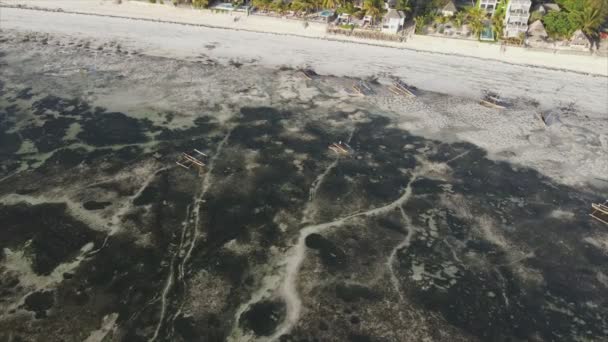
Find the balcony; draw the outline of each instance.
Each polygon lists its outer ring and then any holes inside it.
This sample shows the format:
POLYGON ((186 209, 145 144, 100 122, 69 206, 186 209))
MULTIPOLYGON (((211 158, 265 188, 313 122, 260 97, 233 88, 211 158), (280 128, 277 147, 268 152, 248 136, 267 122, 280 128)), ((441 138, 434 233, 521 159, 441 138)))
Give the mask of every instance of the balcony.
POLYGON ((518 22, 527 23, 529 18, 529 15, 527 14, 523 15, 508 15, 507 20, 505 20, 509 23, 514 22, 518 22))

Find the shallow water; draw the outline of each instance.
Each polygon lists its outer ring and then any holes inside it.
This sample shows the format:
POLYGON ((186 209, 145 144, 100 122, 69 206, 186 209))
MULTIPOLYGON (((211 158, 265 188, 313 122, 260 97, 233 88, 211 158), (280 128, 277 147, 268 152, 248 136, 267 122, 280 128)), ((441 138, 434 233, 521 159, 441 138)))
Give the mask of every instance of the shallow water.
MULTIPOLYGON (((104 317, 117 314, 106 334, 108 340, 232 341, 259 340, 441 341, 572 340, 602 340, 608 333, 608 314, 605 295, 608 279, 605 230, 587 216, 589 203, 601 200, 595 187, 568 187, 528 167, 490 159, 483 149, 468 142, 427 138, 400 128, 400 118, 373 103, 338 95, 340 87, 351 81, 328 77, 309 82, 298 78, 293 71, 182 62, 119 54, 99 57, 95 76, 57 57, 62 53, 48 47, 49 55, 29 55, 30 66, 15 62, 16 52, 2 57, 5 64, 0 76, 0 220, 5 228, 0 231, 0 301, 0 336, 33 340, 84 340, 103 327, 104 317), (211 156, 205 174, 175 166, 178 154, 197 148, 211 156), (347 140, 355 153, 339 157, 327 150, 330 143, 347 140), (126 69, 120 60, 142 65, 126 69), (170 70, 164 79, 158 70, 170 70)), ((408 109, 425 104, 407 102, 408 109)), ((415 102, 436 97, 430 93, 415 102)))

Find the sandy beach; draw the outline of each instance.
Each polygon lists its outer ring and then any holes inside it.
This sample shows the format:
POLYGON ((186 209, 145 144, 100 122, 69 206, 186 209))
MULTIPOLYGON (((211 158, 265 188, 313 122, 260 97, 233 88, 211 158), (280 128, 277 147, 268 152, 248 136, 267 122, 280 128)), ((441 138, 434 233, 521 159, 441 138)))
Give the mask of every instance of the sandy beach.
POLYGON ((4 0, 0 3, 11 6, 22 5, 30 7, 53 9, 60 9, 66 12, 71 12, 144 19, 200 25, 211 27, 267 33, 281 34, 360 43, 426 52, 472 57, 509 63, 567 70, 598 75, 608 76, 608 58, 599 56, 556 54, 550 52, 532 51, 517 47, 509 47, 502 52, 499 44, 490 44, 481 42, 417 35, 413 35, 404 43, 387 42, 330 35, 325 32, 326 24, 311 22, 305 28, 301 21, 255 15, 247 16, 242 13, 224 14, 214 14, 207 10, 195 10, 187 8, 177 8, 170 4, 152 4, 140 1, 124 1, 118 6, 113 0, 57 1, 33 0, 29 1, 17 0, 4 0), (235 16, 240 19, 235 21, 235 16))

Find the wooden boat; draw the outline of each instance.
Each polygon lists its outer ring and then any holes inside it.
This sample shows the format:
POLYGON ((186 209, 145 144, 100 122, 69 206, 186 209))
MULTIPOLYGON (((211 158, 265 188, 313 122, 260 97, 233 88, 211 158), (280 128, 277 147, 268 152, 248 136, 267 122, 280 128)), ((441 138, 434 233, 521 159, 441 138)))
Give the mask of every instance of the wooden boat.
POLYGON ((199 170, 199 172, 203 172, 206 165, 204 161, 209 157, 206 154, 194 148, 194 152, 199 156, 198 158, 188 153, 182 152, 176 161, 176 164, 186 169, 190 169, 193 166, 199 170))
POLYGON ((353 150, 348 144, 344 143, 341 141, 337 142, 339 143, 332 143, 328 148, 335 153, 339 155, 347 155, 351 154, 353 150))
POLYGON ((413 87, 411 87, 405 83, 400 80, 395 80, 391 86, 389 86, 389 90, 398 95, 405 95, 413 97, 417 97, 413 91, 413 87))
POLYGON ((353 90, 358 94, 362 96, 374 95, 374 92, 370 85, 363 81, 360 81, 353 85, 353 90))
POLYGON ((359 91, 354 88, 356 87, 351 87, 353 88, 343 88, 343 89, 348 95, 353 96, 363 96, 359 91))
POLYGON ((312 80, 315 76, 317 76, 316 72, 310 69, 301 69, 299 72, 300 76, 308 80, 312 80))
POLYGON ((608 201, 607 201, 603 203, 605 204, 599 204, 593 203, 592 206, 593 212, 589 215, 593 218, 607 225, 608 225, 608 201))
POLYGON ((480 104, 486 107, 496 109, 504 109, 506 108, 506 104, 502 101, 500 99, 498 95, 494 93, 488 93, 480 100, 480 104))

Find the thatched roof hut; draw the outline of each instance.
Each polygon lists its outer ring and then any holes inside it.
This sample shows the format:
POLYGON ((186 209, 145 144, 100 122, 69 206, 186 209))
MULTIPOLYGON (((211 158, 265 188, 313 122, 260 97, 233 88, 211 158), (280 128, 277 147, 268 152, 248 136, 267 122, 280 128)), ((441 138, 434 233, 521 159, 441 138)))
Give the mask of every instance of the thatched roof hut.
POLYGON ((537 20, 531 24, 528 28, 527 32, 529 37, 537 39, 543 39, 541 40, 547 39, 548 35, 541 20, 537 20))
POLYGON ((449 0, 441 10, 442 11, 440 11, 443 16, 453 16, 457 11, 457 9, 453 1, 451 0, 449 0))
POLYGON ((550 48, 552 45, 552 43, 548 41, 548 35, 541 20, 537 20, 531 24, 528 28, 526 40, 526 44, 531 47, 542 48, 550 48))
POLYGON ((582 49, 590 49, 591 47, 591 42, 581 30, 580 29, 576 31, 575 31, 570 40, 570 46, 571 48, 582 49))

